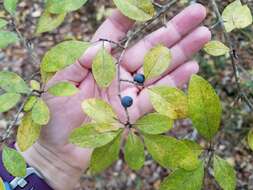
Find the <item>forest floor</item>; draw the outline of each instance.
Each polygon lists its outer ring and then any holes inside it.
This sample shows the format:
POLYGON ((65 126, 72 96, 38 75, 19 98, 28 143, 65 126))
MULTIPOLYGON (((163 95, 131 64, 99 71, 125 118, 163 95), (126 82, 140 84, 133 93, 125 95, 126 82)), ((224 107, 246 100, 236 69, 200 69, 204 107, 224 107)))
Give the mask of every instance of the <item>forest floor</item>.
MULTIPOLYGON (((223 106, 223 116, 222 129, 217 138, 218 143, 217 148, 219 155, 229 161, 235 168, 237 172, 237 190, 253 190, 253 153, 246 144, 246 135, 250 128, 253 128, 253 114, 243 101, 237 101, 238 91, 235 84, 230 60, 228 57, 212 58, 201 51, 195 58, 200 62, 200 74, 210 81, 213 85, 221 98, 223 106)), ((82 40, 90 40, 94 32, 114 7, 111 1, 105 0, 92 0, 80 10, 72 13, 68 15, 63 25, 52 32, 37 36, 32 35, 35 30, 37 21, 43 10, 43 0, 24 0, 20 2, 18 9, 18 26, 23 35, 34 44, 35 53, 41 58, 46 51, 51 47, 67 38, 74 38, 82 40)), ((77 190, 157 190, 162 180, 169 172, 164 170, 148 157, 146 162, 144 168, 137 172, 134 172, 125 165, 123 159, 119 160, 115 165, 103 173, 94 177, 87 174, 83 175, 79 184, 77 190)), ((253 26, 246 29, 234 32, 232 36, 233 44, 240 58, 241 64, 241 81, 243 88, 252 98, 253 88, 253 83, 252 79, 253 75, 253 26)), ((26 50, 20 45, 16 45, 10 47, 3 51, 0 51, 0 70, 7 69, 16 72, 25 77, 29 77, 34 73, 38 71, 39 65, 32 64, 29 59, 26 50)), ((175 128, 170 134, 182 139, 193 132, 191 124, 187 119, 177 123, 175 128)), ((208 17, 204 24, 210 27, 216 22, 212 9, 208 0, 199 1, 206 6, 208 10, 208 17)), ((170 9, 167 18, 170 18, 184 8, 187 4, 188 0, 179 0, 177 4, 170 9)), ((0 115, 0 128, 3 130, 14 115, 14 110, 8 113, 0 115)), ((214 39, 224 40, 222 33, 219 29, 214 28, 212 31, 214 39)), ((221 10, 231 1, 227 0, 220 0, 219 5, 221 10)), ((218 189, 216 185, 211 183, 207 190, 218 189)), ((251 8, 253 10, 253 5, 252 1, 248 1, 251 8)), ((3 16, 4 12, 0 10, 0 16, 3 16)), ((201 139, 197 137, 197 141, 203 143, 201 139)), ((151 32, 148 29, 145 33, 151 32)))

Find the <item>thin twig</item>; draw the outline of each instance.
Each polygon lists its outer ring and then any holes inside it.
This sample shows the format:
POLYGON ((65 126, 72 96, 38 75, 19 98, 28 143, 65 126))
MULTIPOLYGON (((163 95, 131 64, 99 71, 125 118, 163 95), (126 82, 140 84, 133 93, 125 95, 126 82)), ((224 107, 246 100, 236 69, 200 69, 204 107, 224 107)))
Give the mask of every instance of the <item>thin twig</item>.
POLYGON ((20 115, 22 112, 26 102, 32 93, 28 94, 24 100, 19 108, 17 114, 16 112, 16 116, 15 116, 13 121, 8 125, 5 131, 1 137, 0 140, 0 142, 4 142, 5 141, 10 137, 11 133, 14 128, 15 127, 20 115))
POLYGON ((97 41, 108 42, 117 46, 123 49, 124 49, 124 45, 123 47, 121 44, 111 40, 103 38, 101 38, 97 41))
POLYGON ((212 142, 210 142, 209 145, 207 152, 207 161, 205 166, 204 177, 204 182, 205 186, 208 186, 207 182, 208 182, 207 180, 210 175, 209 172, 209 168, 210 168, 212 164, 212 160, 215 153, 215 149, 214 151, 212 142))
MULTIPOLYGON (((120 79, 121 73, 121 63, 124 56, 127 48, 128 48, 129 43, 132 39, 133 38, 129 38, 124 45, 124 48, 122 52, 119 57, 117 67, 117 73, 118 89, 118 96, 121 102, 122 97, 121 94, 121 77, 120 79)), ((126 113, 127 120, 126 124, 129 124, 130 122, 130 118, 129 113, 127 107, 125 110, 125 115, 126 113)))
POLYGON ((142 86, 143 88, 144 84, 140 84, 136 82, 129 80, 124 79, 120 79, 121 82, 124 82, 132 84, 136 86, 142 86))
POLYGON ((34 51, 33 46, 22 34, 18 28, 17 25, 17 21, 15 17, 13 17, 12 20, 12 25, 14 28, 14 29, 23 45, 27 51, 32 63, 35 65, 39 65, 40 63, 39 59, 37 55, 34 51))
POLYGON ((176 1, 178 0, 173 0, 171 1, 167 4, 162 6, 162 7, 154 17, 150 20, 149 20, 140 26, 141 27, 137 29, 137 30, 129 32, 129 36, 128 36, 123 40, 122 40, 121 44, 124 44, 129 38, 133 39, 134 38, 140 34, 142 32, 155 21, 168 11, 172 5, 173 5, 178 2, 176 1))
MULTIPOLYGON (((122 96, 121 95, 121 82, 125 82, 127 81, 121 80, 120 75, 121 77, 121 66, 122 60, 126 52, 126 50, 129 46, 131 41, 138 35, 143 32, 146 28, 147 27, 164 14, 168 11, 171 6, 177 2, 177 0, 172 0, 167 4, 163 6, 161 6, 161 8, 157 14, 150 20, 141 25, 141 26, 139 29, 130 31, 128 36, 123 40, 119 43, 121 44, 125 44, 123 46, 123 50, 120 55, 118 59, 117 70, 118 91, 118 96, 121 101, 122 96)), ((126 125, 131 125, 130 120, 128 109, 125 109, 125 112, 127 119, 126 125)))
MULTIPOLYGON (((26 38, 24 37, 20 31, 17 26, 17 21, 15 17, 12 17, 12 26, 17 34, 20 40, 27 51, 32 63, 35 65, 39 65, 39 59, 37 55, 34 51, 32 47, 32 44, 28 42, 26 38)), ((0 142, 3 142, 7 140, 10 136, 13 129, 18 121, 19 117, 22 112, 26 102, 28 99, 33 93, 32 91, 31 93, 27 95, 18 109, 18 110, 14 119, 7 127, 5 131, 1 136, 0 138, 0 142)), ((37 72, 30 77, 33 77, 37 75, 39 73, 37 72)))

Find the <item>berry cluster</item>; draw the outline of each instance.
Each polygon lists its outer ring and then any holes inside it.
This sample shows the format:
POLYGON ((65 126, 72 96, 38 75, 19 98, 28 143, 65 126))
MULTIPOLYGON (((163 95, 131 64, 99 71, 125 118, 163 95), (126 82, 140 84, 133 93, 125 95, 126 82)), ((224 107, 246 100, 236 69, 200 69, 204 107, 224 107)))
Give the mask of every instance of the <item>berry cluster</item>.
MULTIPOLYGON (((133 102, 133 101, 132 97, 128 96, 125 96, 121 98, 121 103, 124 108, 127 108, 132 106, 133 102)), ((143 85, 145 81, 145 76, 142 74, 136 74, 134 77, 134 82, 136 82, 138 84, 143 85)))

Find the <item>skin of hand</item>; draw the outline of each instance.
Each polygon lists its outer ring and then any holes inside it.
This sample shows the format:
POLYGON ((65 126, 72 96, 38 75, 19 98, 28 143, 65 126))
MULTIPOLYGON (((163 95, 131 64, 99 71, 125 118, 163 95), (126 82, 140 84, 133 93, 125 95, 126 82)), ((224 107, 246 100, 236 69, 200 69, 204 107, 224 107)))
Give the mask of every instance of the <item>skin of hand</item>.
MULTIPOLYGON (((117 95, 117 81, 116 78, 108 89, 103 90, 98 87, 91 72, 91 66, 93 57, 102 46, 102 42, 98 42, 88 49, 80 59, 76 63, 57 73, 49 82, 46 86, 49 86, 60 81, 67 81, 72 82, 79 87, 80 92, 72 97, 53 97, 47 94, 43 96, 49 106, 51 114, 51 119, 48 125, 43 127, 40 139, 28 150, 22 153, 28 163, 35 168, 39 170, 46 180, 54 189, 69 190, 74 188, 83 172, 87 169, 92 150, 88 149, 80 148, 68 143, 68 136, 74 128, 80 127, 82 123, 89 122, 89 118, 84 114, 81 108, 81 102, 86 99, 93 98, 101 98, 111 104, 121 121, 126 121, 126 117, 117 95)), ((121 64, 121 78, 129 80, 132 80, 134 73, 142 73, 142 66, 144 57, 148 50, 158 44, 163 44, 171 49, 173 60, 167 72, 163 75, 151 81, 146 82, 145 86, 160 85, 164 85, 180 87, 188 82, 191 75, 197 73, 199 68, 196 62, 191 60, 191 57, 201 49, 211 38, 211 34, 207 27, 200 26, 206 16, 206 8, 199 4, 193 4, 182 11, 171 20, 163 27, 149 34, 126 51, 121 64)), ((103 38, 118 42, 126 36, 127 31, 134 27, 134 22, 130 20, 117 11, 114 11, 112 15, 99 27, 92 39, 93 42, 103 38)), ((126 83, 122 83, 122 95, 126 95, 130 96, 134 99, 134 103, 129 109, 131 122, 135 122, 141 116, 152 111, 152 107, 149 101, 147 90, 140 90, 131 84, 126 83)), ((105 47, 111 52, 111 45, 105 42, 105 47)))

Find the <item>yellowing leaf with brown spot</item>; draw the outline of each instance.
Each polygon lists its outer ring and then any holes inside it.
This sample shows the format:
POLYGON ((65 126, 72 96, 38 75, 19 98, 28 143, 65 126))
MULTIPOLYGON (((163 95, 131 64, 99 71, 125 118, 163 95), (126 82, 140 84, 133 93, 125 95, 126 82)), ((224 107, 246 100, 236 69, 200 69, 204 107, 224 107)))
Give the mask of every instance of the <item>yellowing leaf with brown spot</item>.
POLYGON ((190 117, 193 123, 193 126, 197 129, 198 133, 208 140, 211 140, 215 135, 220 127, 221 116, 222 110, 221 103, 218 96, 212 86, 206 80, 199 76, 195 75, 193 75, 190 81, 188 92, 188 108, 190 117))
POLYGON ((150 153, 154 160, 158 162, 161 166, 172 169, 181 168, 183 168, 187 170, 191 170, 196 168, 199 162, 197 157, 199 157, 183 142, 178 140, 172 137, 163 135, 149 135, 145 134, 144 137, 144 141, 148 151, 150 153))
POLYGON ((145 78, 148 79, 155 77, 157 77, 164 73, 168 68, 169 67, 172 60, 172 55, 170 50, 166 47, 160 44, 153 48, 145 55, 144 60, 144 64, 143 66, 145 78))
POLYGON ((111 106, 106 102, 100 99, 88 99, 82 102, 82 108, 85 114, 86 114, 93 120, 99 123, 115 123, 115 122, 117 118, 116 114, 113 110, 111 106))
POLYGON ((188 116, 188 112, 187 97, 184 93, 184 92, 176 88, 164 86, 156 86, 158 87, 153 87, 149 89, 149 96, 152 104, 155 110, 159 113, 167 116, 172 119, 176 119, 185 118, 188 116))
POLYGON ((17 142, 19 149, 23 152, 25 151, 33 145, 39 137, 41 129, 41 126, 33 122, 31 113, 27 113, 22 119, 21 123, 18 129, 17 136, 17 142))
POLYGON ((50 118, 50 112, 48 107, 46 103, 40 98, 39 98, 34 105, 32 111, 32 118, 34 122, 40 125, 45 125, 49 122, 50 118))
POLYGON ((222 42, 218 41, 212 41, 208 42, 206 45, 205 43, 204 49, 207 53, 213 56, 221 56, 226 54, 229 53, 230 49, 225 45, 222 42))
POLYGON ((242 29, 252 24, 252 16, 250 8, 246 5, 242 5, 241 1, 240 0, 236 0, 228 5, 224 10, 222 14, 222 20, 223 18, 225 28, 227 32, 230 32, 235 29, 242 29))
POLYGON ((24 177, 26 174, 26 164, 24 159, 21 154, 14 149, 10 148, 5 145, 4 145, 2 154, 2 158, 3 164, 6 169, 12 176, 17 177, 24 177))

